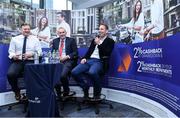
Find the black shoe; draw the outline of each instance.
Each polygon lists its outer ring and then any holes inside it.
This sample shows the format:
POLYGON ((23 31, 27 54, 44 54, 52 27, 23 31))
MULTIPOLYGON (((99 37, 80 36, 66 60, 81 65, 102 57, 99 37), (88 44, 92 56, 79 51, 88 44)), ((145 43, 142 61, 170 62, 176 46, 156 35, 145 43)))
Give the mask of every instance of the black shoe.
POLYGON ((85 96, 82 98, 87 99, 89 98, 89 91, 88 93, 89 89, 90 88, 85 88, 84 90, 83 88, 84 95, 85 96))
POLYGON ((21 96, 20 91, 16 92, 15 93, 15 98, 18 102, 21 98, 21 96))
POLYGON ((69 96, 69 91, 67 92, 63 92, 63 97, 69 96))

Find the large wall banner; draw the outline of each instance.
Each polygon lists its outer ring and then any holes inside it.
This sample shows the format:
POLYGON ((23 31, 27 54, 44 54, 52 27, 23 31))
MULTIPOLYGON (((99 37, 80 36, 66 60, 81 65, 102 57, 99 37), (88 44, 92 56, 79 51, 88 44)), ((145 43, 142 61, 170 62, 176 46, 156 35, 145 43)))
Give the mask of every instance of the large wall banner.
MULTIPOLYGON (((8 83, 7 78, 7 73, 10 62, 8 58, 8 49, 11 38, 20 34, 20 27, 23 22, 31 24, 32 28, 31 32, 33 35, 40 36, 39 30, 41 25, 41 20, 45 18, 46 22, 46 28, 48 29, 48 33, 41 33, 44 35, 48 34, 49 42, 53 40, 57 36, 56 32, 57 26, 60 26, 62 21, 60 16, 62 15, 66 16, 65 21, 70 25, 72 32, 70 36, 76 38, 76 41, 79 48, 80 55, 84 54, 93 37, 97 36, 98 30, 93 35, 93 31, 89 32, 84 26, 91 27, 90 29, 95 30, 100 23, 106 23, 109 27, 109 36, 116 42, 110 62, 110 68, 104 86, 105 87, 137 94, 158 102, 180 117, 180 73, 180 5, 180 0, 113 0, 113 2, 109 0, 109 4, 102 4, 103 6, 96 5, 94 9, 97 13, 93 13, 93 8, 85 10, 74 12, 67 10, 57 11, 59 10, 39 9, 30 9, 28 4, 15 2, 0 2, 0 93, 11 91, 11 88, 8 83), (75 27, 78 27, 79 31, 75 32, 75 27), (83 19, 79 17, 83 15, 83 19), (60 15, 59 12, 64 13, 60 15)), ((74 83, 70 85, 76 84, 74 83)))
POLYGON ((180 71, 180 57, 178 53, 180 52, 180 48, 179 46, 180 42, 179 37, 180 37, 180 33, 169 37, 162 40, 139 43, 132 45, 123 45, 117 44, 112 55, 111 64, 111 68, 109 72, 108 87, 111 88, 130 92, 138 94, 144 96, 160 103, 165 106, 178 116, 180 116, 180 91, 179 93, 180 87, 180 79, 179 81, 180 74, 179 69, 180 71))

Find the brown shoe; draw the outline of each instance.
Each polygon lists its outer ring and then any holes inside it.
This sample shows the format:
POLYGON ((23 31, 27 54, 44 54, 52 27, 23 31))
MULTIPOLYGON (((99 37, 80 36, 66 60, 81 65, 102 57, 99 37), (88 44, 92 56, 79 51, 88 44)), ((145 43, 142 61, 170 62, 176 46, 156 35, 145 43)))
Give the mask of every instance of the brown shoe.
POLYGON ((18 102, 21 98, 21 95, 19 91, 17 92, 15 92, 15 98, 18 102))

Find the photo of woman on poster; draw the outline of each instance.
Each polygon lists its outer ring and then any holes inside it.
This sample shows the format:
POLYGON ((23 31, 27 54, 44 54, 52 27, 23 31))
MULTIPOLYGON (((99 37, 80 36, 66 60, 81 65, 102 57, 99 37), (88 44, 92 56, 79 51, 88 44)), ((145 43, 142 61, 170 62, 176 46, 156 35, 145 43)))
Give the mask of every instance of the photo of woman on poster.
POLYGON ((130 30, 132 41, 132 43, 139 43, 144 41, 143 39, 144 37, 141 32, 143 31, 144 27, 144 16, 142 10, 142 2, 139 0, 137 0, 134 7, 133 13, 133 17, 129 23, 120 25, 120 26, 128 28, 129 32, 130 30))
POLYGON ((49 46, 49 44, 51 36, 50 29, 48 25, 48 21, 47 17, 41 17, 38 24, 38 27, 32 30, 31 31, 32 34, 36 36, 37 36, 41 43, 41 47, 44 48, 48 48, 49 46))

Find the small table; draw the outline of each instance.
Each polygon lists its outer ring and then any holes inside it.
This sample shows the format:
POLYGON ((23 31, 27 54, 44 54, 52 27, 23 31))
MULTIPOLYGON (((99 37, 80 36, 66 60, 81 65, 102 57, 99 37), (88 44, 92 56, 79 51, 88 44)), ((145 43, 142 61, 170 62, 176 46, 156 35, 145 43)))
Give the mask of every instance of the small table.
POLYGON ((25 66, 25 79, 27 94, 28 99, 29 103, 29 113, 30 117, 52 117, 57 116, 59 115, 58 108, 56 101, 56 96, 54 90, 54 88, 55 84, 59 82, 62 69, 63 65, 62 63, 58 63, 54 64, 29 64, 25 66))

